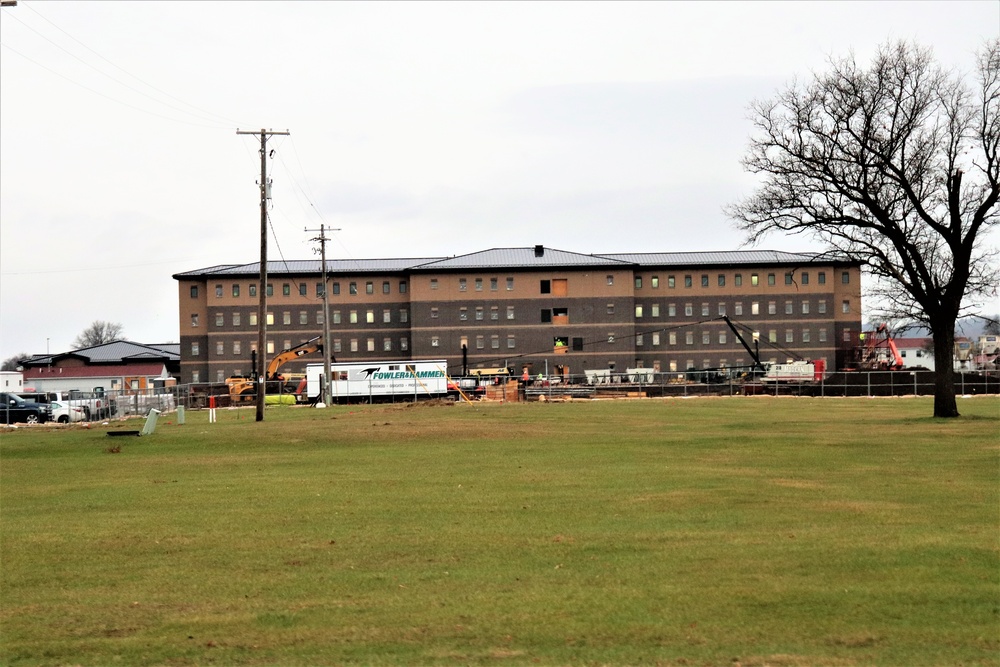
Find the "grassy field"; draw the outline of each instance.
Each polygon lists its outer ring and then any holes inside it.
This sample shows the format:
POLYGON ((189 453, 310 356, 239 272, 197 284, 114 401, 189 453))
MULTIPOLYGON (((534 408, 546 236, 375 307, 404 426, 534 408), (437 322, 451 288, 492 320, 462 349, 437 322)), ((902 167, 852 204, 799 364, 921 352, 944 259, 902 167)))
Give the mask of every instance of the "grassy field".
POLYGON ((254 423, 252 409, 219 412, 219 423, 208 424, 206 412, 188 412, 184 426, 165 414, 152 437, 108 438, 107 429, 140 427, 136 422, 62 430, 23 429, 0 434, 0 662, 4 665, 625 665, 1000 665, 1000 399, 962 399, 960 420, 932 420, 930 399, 779 399, 755 398, 455 406, 439 405, 269 409, 265 423, 254 423))

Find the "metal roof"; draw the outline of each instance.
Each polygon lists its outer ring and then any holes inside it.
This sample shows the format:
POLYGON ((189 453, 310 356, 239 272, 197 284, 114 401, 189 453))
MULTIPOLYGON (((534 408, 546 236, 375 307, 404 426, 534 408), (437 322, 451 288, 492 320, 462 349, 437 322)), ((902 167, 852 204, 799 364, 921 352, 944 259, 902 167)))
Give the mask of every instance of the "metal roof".
POLYGON ((60 359, 72 356, 86 359, 88 364, 99 364, 120 363, 127 360, 147 360, 180 361, 180 344, 170 344, 155 346, 145 345, 128 341, 114 341, 109 343, 79 349, 64 353, 48 355, 34 355, 22 363, 26 367, 45 366, 53 364, 60 359))
MULTIPOLYGON (((835 258, 813 254, 766 250, 703 252, 684 252, 583 254, 540 246, 495 248, 452 257, 361 259, 327 259, 327 273, 338 274, 396 272, 421 272, 490 269, 522 269, 560 267, 633 267, 731 265, 764 265, 768 264, 797 265, 834 262, 835 258)), ((253 276, 259 275, 259 262, 244 264, 225 264, 174 274, 174 278, 196 277, 253 276)), ((322 260, 268 261, 268 273, 274 276, 312 274, 320 276, 322 260)))

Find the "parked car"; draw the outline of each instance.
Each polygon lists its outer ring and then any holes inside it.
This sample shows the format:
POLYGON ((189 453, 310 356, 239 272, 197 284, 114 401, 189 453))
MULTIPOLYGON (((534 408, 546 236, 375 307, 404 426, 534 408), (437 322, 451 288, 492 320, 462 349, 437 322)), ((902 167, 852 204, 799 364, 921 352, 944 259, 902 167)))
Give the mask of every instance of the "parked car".
POLYGON ((59 402, 52 402, 49 404, 51 412, 51 419, 60 423, 73 423, 87 420, 86 410, 83 407, 66 404, 59 402))
POLYGON ((29 423, 27 424, 43 423, 49 420, 50 416, 47 406, 37 403, 26 401, 14 394, 6 393, 0 393, 0 424, 29 423))

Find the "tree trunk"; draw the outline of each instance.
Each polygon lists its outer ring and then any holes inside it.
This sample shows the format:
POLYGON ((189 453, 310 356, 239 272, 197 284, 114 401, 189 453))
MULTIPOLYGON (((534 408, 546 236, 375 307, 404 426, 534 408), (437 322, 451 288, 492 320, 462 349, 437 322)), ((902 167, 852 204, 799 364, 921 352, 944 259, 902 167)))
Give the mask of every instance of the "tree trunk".
POLYGON ((957 405, 955 386, 954 357, 955 319, 949 323, 934 327, 932 331, 934 346, 935 374, 934 417, 945 418, 953 418, 959 416, 957 405))

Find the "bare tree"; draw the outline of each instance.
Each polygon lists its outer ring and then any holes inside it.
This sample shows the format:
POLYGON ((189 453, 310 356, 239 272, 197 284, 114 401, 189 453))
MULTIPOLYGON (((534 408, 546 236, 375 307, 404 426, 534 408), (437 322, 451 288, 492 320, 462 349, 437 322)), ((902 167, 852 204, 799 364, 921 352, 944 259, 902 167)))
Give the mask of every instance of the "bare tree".
POLYGON ((907 319, 927 325, 933 336, 936 374, 934 416, 957 417, 953 359, 956 320, 976 305, 976 299, 997 291, 996 253, 983 246, 987 229, 1000 223, 997 207, 1000 188, 1000 38, 985 44, 978 55, 975 85, 936 64, 929 49, 902 42, 882 46, 868 69, 858 65, 852 56, 831 61, 828 72, 814 74, 806 83, 793 83, 773 99, 751 104, 755 129, 743 165, 763 179, 754 195, 726 208, 753 244, 773 231, 809 235, 824 241, 830 256, 858 260, 876 282, 866 293, 875 298, 885 316, 907 319))
POLYGON ((23 361, 31 357, 30 354, 22 352, 3 360, 0 364, 0 371, 16 371, 19 366, 23 363, 23 361))
POLYGON ((72 347, 76 349, 94 346, 124 339, 122 324, 97 320, 87 327, 84 331, 80 333, 72 343, 72 347))

